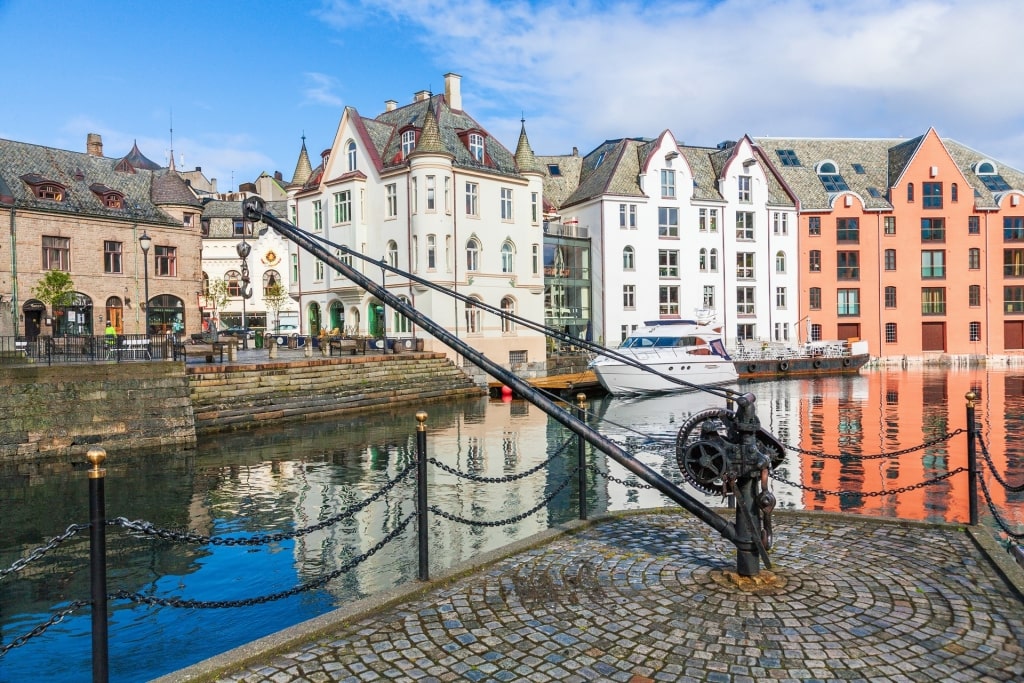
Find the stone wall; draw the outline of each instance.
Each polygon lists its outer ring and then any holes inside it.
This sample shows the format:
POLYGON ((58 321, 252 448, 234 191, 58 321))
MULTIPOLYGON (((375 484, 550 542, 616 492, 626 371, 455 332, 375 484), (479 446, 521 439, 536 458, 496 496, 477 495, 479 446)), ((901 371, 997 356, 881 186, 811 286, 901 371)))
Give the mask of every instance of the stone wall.
POLYGON ((274 422, 317 419, 345 412, 372 409, 386 404, 421 402, 464 396, 478 396, 484 392, 440 352, 386 356, 367 356, 337 357, 223 366, 199 366, 187 368, 198 435, 241 429, 255 428, 268 421, 274 422))
POLYGON ((0 458, 7 460, 45 455, 83 455, 92 444, 100 444, 108 450, 147 448, 194 444, 195 434, 188 382, 179 363, 153 362, 149 363, 7 366, 0 373, 0 458))

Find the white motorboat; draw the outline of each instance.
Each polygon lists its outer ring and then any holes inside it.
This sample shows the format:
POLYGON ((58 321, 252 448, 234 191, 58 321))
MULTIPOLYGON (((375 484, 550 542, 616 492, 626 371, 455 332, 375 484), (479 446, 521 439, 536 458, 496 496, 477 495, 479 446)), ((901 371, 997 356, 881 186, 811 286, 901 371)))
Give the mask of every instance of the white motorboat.
POLYGON ((611 394, 622 395, 684 391, 692 385, 708 386, 725 384, 738 381, 738 371, 723 344, 721 328, 694 320, 673 320, 669 321, 651 321, 636 329, 615 351, 614 356, 598 355, 590 364, 602 386, 611 394), (682 380, 679 384, 667 378, 682 380), (624 359, 631 359, 635 364, 628 363, 624 359))

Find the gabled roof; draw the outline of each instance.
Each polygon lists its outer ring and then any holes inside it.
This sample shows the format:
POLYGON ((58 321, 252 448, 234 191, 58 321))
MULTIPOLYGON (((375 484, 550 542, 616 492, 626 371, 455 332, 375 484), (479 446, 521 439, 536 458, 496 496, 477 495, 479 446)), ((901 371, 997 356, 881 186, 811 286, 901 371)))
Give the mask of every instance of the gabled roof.
POLYGON ((198 208, 202 205, 183 178, 174 169, 167 169, 154 172, 152 186, 152 200, 159 205, 174 205, 189 206, 198 208))
POLYGON ((561 206, 566 207, 582 203, 607 195, 641 197, 645 196, 638 184, 641 149, 652 140, 644 138, 625 138, 614 140, 608 140, 583 157, 578 186, 561 206))
POLYGON ((572 195, 578 187, 582 166, 583 158, 576 154, 570 155, 542 156, 536 157, 539 169, 544 173, 543 184, 543 192, 544 202, 547 207, 557 209, 563 206, 568 197, 572 195), (550 172, 552 166, 557 167, 557 173, 550 172))

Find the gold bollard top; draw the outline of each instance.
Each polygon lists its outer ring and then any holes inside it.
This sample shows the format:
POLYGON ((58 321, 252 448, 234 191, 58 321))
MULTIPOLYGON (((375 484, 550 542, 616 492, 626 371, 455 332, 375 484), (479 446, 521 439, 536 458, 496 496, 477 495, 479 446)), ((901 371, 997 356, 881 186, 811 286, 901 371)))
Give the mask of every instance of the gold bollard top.
POLYGON ((975 402, 978 397, 976 393, 972 391, 969 391, 965 394, 965 398, 967 402, 967 408, 975 408, 975 402))
POLYGON ((417 428, 418 431, 425 431, 426 428, 425 425, 428 415, 425 411, 418 411, 415 416, 418 423, 417 428))
POLYGON ((101 467, 107 456, 105 449, 97 446, 89 449, 86 456, 93 467, 89 472, 89 478, 103 478, 105 475, 105 469, 101 467))
POLYGON ((582 408, 586 405, 586 401, 587 397, 584 392, 579 392, 581 393, 577 393, 576 397, 578 405, 582 408))

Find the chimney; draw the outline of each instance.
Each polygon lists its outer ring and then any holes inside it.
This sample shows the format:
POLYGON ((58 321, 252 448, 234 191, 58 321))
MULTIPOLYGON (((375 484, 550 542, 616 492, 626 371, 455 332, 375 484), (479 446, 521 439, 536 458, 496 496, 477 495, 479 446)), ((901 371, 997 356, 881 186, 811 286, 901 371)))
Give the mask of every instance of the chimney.
POLYGON ((87 136, 87 154, 98 157, 103 157, 103 144, 101 135, 96 133, 89 133, 87 136))
POLYGON ((394 111, 397 107, 397 101, 393 100, 386 100, 385 103, 385 111, 387 112, 394 111))
POLYGON ((273 176, 275 180, 279 181, 283 181, 283 176, 281 172, 279 171, 275 171, 273 176))
POLYGON ((577 146, 573 146, 572 152, 572 156, 574 157, 578 157, 579 155, 579 151, 577 146))
POLYGON ((413 102, 419 102, 428 99, 431 95, 430 90, 422 90, 414 93, 414 97, 413 102))
POLYGON ((461 76, 450 72, 444 75, 445 85, 445 97, 450 109, 458 111, 462 111, 461 87, 461 76))

